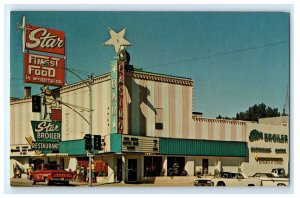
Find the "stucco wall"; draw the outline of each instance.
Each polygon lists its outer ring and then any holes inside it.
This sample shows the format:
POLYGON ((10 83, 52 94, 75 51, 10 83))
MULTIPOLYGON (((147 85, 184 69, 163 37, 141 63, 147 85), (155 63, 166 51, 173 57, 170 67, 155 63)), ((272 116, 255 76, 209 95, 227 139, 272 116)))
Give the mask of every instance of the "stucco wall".
POLYGON ((289 128, 287 127, 275 125, 267 125, 252 123, 247 123, 247 136, 249 152, 249 163, 243 163, 242 169, 249 175, 252 175, 257 172, 270 172, 272 168, 285 168, 285 171, 288 172, 289 160, 289 145, 290 141, 289 134, 289 128), (268 143, 264 138, 254 141, 250 141, 249 138, 250 132, 255 129, 265 134, 271 134, 288 135, 288 142, 282 142, 284 143, 269 141, 268 143), (258 158, 263 158, 261 157, 268 158, 280 158, 283 160, 282 163, 260 164, 258 158), (271 153, 257 152, 251 152, 251 147, 262 148, 271 148, 271 153), (276 153, 274 149, 285 149, 287 153, 276 153))

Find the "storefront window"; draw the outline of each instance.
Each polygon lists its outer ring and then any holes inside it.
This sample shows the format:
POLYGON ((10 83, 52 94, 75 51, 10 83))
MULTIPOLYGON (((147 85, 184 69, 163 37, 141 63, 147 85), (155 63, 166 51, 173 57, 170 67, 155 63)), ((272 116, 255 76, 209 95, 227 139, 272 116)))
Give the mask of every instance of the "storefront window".
POLYGON ((167 160, 167 175, 170 176, 186 176, 187 174, 188 173, 184 170, 185 162, 185 158, 183 157, 168 157, 167 160))
POLYGON ((161 175, 162 165, 162 157, 158 156, 145 156, 144 159, 144 176, 159 176, 161 175))

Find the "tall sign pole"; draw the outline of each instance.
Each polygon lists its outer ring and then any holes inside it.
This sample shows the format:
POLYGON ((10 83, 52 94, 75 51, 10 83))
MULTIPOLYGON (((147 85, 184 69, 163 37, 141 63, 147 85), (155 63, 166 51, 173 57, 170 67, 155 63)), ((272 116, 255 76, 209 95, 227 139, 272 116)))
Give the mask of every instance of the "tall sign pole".
POLYGON ((124 93, 123 93, 125 81, 125 62, 126 60, 121 58, 119 54, 124 54, 125 50, 125 46, 132 45, 124 37, 126 28, 122 29, 121 31, 117 33, 110 28, 108 28, 111 38, 104 43, 106 45, 113 45, 116 53, 116 57, 114 59, 111 64, 111 101, 111 115, 110 119, 111 133, 123 133, 123 97, 124 93))

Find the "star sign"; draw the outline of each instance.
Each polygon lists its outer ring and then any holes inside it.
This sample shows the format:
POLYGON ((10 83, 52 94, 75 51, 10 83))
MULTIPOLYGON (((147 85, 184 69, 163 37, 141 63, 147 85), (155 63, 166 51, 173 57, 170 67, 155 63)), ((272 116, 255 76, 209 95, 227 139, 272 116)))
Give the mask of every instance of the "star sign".
POLYGON ((106 45, 114 45, 114 46, 116 53, 117 54, 121 47, 122 46, 127 46, 131 45, 124 37, 126 29, 127 28, 122 29, 119 33, 116 33, 113 29, 109 28, 108 28, 111 38, 104 43, 106 45))

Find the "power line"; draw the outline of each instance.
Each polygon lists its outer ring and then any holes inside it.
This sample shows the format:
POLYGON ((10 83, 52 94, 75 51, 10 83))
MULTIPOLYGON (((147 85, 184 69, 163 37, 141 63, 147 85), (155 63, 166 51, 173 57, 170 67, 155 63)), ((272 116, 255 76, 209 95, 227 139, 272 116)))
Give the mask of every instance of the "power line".
POLYGON ((68 67, 64 66, 63 68, 67 69, 68 70, 72 70, 74 72, 82 74, 87 76, 90 74, 87 72, 82 70, 76 69, 75 69, 68 67))
POLYGON ((150 68, 163 67, 168 65, 181 63, 185 62, 189 62, 197 60, 206 59, 214 57, 228 55, 251 50, 256 49, 267 47, 278 45, 285 43, 287 43, 290 41, 283 41, 279 42, 273 43, 257 46, 249 48, 241 49, 225 52, 212 55, 199 57, 195 57, 190 59, 188 59, 177 61, 166 63, 158 65, 156 65, 145 67, 143 68, 150 68))

